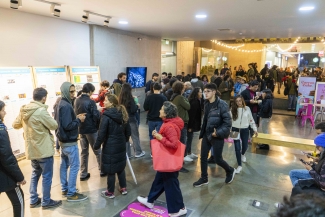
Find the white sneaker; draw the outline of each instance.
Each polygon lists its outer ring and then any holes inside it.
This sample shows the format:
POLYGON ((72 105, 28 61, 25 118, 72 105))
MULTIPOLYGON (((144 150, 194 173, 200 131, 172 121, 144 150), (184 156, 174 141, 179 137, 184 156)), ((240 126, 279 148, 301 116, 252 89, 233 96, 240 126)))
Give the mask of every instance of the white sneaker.
POLYGON ((135 155, 135 158, 139 158, 145 156, 145 151, 142 151, 142 153, 138 155, 135 155))
POLYGON ((238 166, 236 170, 236 173, 239 174, 242 170, 242 166, 238 166))
POLYGON ((246 163, 246 159, 245 155, 242 155, 241 158, 242 162, 246 163))
POLYGON ((199 156, 192 153, 190 155, 186 155, 193 159, 197 159, 198 157, 199 156))
POLYGON ((147 197, 143 197, 139 196, 137 198, 138 202, 139 202, 147 207, 151 209, 155 206, 153 205, 155 204, 147 202, 148 198, 147 197))
POLYGON ((185 158, 184 156, 184 161, 191 162, 193 161, 193 159, 189 157, 189 156, 188 154, 185 158))
POLYGON ((182 210, 181 208, 178 213, 169 214, 169 216, 174 217, 182 216, 186 214, 187 214, 187 210, 185 206, 182 210))

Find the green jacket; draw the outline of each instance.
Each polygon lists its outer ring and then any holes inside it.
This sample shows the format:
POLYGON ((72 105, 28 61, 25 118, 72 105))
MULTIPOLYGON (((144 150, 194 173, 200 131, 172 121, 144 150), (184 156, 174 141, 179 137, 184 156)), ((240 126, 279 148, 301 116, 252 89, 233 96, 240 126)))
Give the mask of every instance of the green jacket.
POLYGON ((188 99, 181 95, 178 95, 174 97, 172 95, 172 99, 171 102, 175 105, 177 106, 178 112, 178 116, 185 122, 183 123, 188 123, 189 119, 188 112, 189 109, 190 111, 190 104, 188 100, 188 99))
POLYGON ((289 95, 296 95, 296 85, 293 81, 292 83, 292 78, 290 77, 288 78, 287 79, 287 86, 289 89, 289 95))
POLYGON ((232 86, 230 82, 228 81, 228 89, 227 86, 225 81, 224 81, 220 84, 219 89, 220 94, 221 92, 221 97, 219 97, 223 100, 227 100, 229 101, 231 97, 232 86), (225 88, 227 88, 228 90, 226 92, 225 88))
POLYGON ((253 68, 250 68, 247 72, 247 76, 249 80, 250 76, 253 76, 255 79, 255 72, 253 68))

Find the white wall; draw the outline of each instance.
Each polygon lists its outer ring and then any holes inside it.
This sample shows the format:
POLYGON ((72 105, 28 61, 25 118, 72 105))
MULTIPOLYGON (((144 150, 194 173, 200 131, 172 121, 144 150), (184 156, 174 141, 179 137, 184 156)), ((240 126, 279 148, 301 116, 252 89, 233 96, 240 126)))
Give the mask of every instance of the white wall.
POLYGON ((85 24, 67 21, 58 18, 54 18, 36 15, 13 10, 0 8, 0 66, 3 67, 9 66, 13 67, 18 66, 58 66, 65 65, 86 66, 90 66, 89 26, 85 24))

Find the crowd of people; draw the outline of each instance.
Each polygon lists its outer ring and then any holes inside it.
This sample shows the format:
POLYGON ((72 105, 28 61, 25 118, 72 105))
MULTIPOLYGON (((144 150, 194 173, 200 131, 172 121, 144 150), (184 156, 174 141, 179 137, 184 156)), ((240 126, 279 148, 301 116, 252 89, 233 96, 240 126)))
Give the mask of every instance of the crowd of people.
MULTIPOLYGON (((87 181, 91 176, 88 170, 89 149, 91 148, 96 158, 100 177, 107 177, 107 188, 100 194, 106 198, 115 198, 115 176, 117 175, 120 187, 118 191, 123 195, 127 194, 125 169, 127 158, 140 158, 146 155, 140 140, 139 126, 140 120, 138 112, 140 105, 136 97, 132 96, 131 84, 126 83, 126 74, 122 72, 118 74, 112 85, 106 80, 101 82, 97 98, 92 97, 96 90, 92 83, 85 83, 76 96, 76 88, 71 82, 64 82, 61 86, 61 96, 54 106, 54 118, 47 111, 47 91, 43 88, 36 88, 33 93, 33 100, 30 104, 24 105, 12 126, 16 129, 23 128, 26 148, 26 159, 31 160, 32 174, 30 182, 30 207, 34 208, 40 206, 44 209, 60 206, 63 201, 51 199, 51 190, 54 156, 60 156, 60 178, 62 195, 66 197, 68 202, 88 200, 88 196, 80 192, 76 187, 77 176, 80 169, 80 181, 87 181), (42 199, 37 192, 37 186, 40 176, 42 176, 42 199), (79 139, 81 152, 79 157, 79 139), (55 130, 55 136, 50 133, 55 130), (55 141, 54 136, 57 142, 54 150, 55 141), (132 138, 132 145, 128 139, 132 138)), ((257 70, 257 65, 252 63, 246 73, 241 65, 236 72, 236 82, 232 78, 232 72, 227 68, 227 64, 209 80, 207 76, 200 77, 195 74, 173 76, 164 72, 160 76, 156 73, 152 73, 152 79, 146 84, 143 108, 146 112, 149 138, 159 140, 161 144, 171 149, 175 149, 178 140, 186 146, 184 161, 191 162, 197 159, 198 155, 192 152, 192 142, 195 135, 201 140, 200 151, 201 178, 192 184, 196 187, 208 185, 208 163, 214 163, 222 167, 226 174, 225 183, 229 184, 233 182, 235 175, 243 170, 243 163, 248 162, 245 154, 252 136, 258 136, 258 128, 263 133, 268 133, 268 125, 272 116, 274 82, 279 80, 276 66, 268 69, 266 65, 259 74, 257 70), (224 160, 222 155, 225 141, 229 138, 234 141, 234 155, 237 160, 237 168, 230 165, 224 160)), ((0 192, 6 192, 13 205, 14 216, 23 216, 24 205, 23 200, 24 194, 19 186, 27 183, 10 148, 10 140, 3 121, 5 114, 5 104, 0 100, 0 152, 1 158, 0 181, 0 192), (8 180, 3 184, 3 176, 8 180)), ((178 180, 178 172, 190 172, 183 166, 179 171, 169 172, 157 172, 148 197, 138 197, 139 202, 150 208, 154 207, 154 202, 165 190, 169 216, 180 216, 187 213, 178 180)), ((317 166, 314 172, 292 172, 289 177, 308 176, 319 179, 317 174, 325 172, 324 167, 317 166)), ((319 162, 323 162, 323 145, 318 145, 321 154, 319 162)), ((321 134, 315 141, 316 145, 321 141, 325 140, 321 134)), ((268 144, 259 144, 260 149, 268 149, 268 144)), ((291 79, 290 74, 282 77, 291 79)))

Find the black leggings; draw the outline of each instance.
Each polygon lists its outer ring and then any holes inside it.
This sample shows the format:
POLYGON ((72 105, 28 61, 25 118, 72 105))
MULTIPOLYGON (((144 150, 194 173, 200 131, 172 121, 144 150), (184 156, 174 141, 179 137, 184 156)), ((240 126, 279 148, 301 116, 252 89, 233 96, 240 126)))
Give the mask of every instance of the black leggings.
POLYGON ((7 195, 12 204, 13 208, 14 217, 23 217, 24 215, 24 194, 20 186, 17 187, 9 191, 5 192, 7 195))

